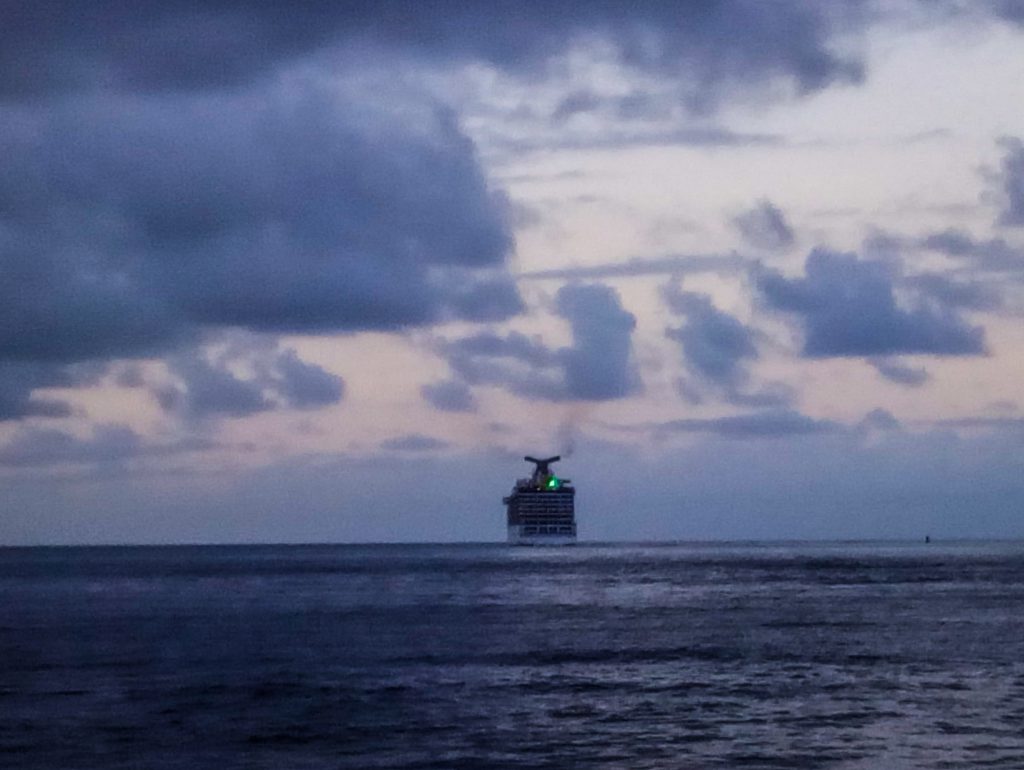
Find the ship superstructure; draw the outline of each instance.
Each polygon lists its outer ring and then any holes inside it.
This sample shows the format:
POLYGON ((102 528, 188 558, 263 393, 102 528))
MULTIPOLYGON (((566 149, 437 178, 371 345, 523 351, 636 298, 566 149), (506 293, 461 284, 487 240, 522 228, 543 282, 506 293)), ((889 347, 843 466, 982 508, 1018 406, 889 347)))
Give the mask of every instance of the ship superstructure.
POLYGON ((574 507, 575 490, 569 479, 558 478, 550 469, 551 464, 560 460, 560 456, 539 459, 527 456, 525 460, 535 465, 533 473, 529 478, 518 479, 510 495, 502 499, 507 507, 508 542, 512 544, 529 545, 568 545, 576 542, 576 525, 574 507))

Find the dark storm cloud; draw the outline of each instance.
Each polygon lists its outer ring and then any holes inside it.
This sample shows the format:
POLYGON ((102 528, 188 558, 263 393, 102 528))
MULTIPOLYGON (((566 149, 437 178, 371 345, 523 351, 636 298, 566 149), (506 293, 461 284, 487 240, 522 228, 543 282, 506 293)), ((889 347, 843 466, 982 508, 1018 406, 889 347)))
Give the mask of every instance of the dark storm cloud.
POLYGON ((735 227, 749 244, 757 248, 769 250, 785 250, 792 246, 795 240, 794 234, 782 211, 768 200, 761 200, 755 207, 738 215, 732 220, 735 227))
POLYGON ((980 355, 985 352, 984 329, 970 325, 959 313, 958 307, 933 296, 915 296, 898 299, 897 289, 902 277, 890 262, 857 259, 855 254, 833 252, 819 248, 811 252, 806 261, 804 277, 790 279, 771 269, 762 269, 756 276, 756 285, 770 308, 792 314, 800 320, 805 336, 803 354, 809 358, 879 356, 908 354, 957 355, 980 355))
POLYGON ((897 359, 886 357, 875 357, 868 359, 868 363, 875 368, 880 375, 891 382, 912 387, 918 387, 926 383, 930 378, 928 372, 922 367, 909 367, 897 359))
POLYGON ((999 178, 1002 208, 999 215, 998 223, 1007 226, 1024 226, 1024 142, 1017 138, 1005 138, 999 142, 1005 153, 1001 165, 999 178))
MULTIPOLYGON (((522 311, 522 303, 503 263, 511 245, 504 201, 489 190, 470 144, 447 112, 406 94, 390 108, 302 81, 258 91, 158 99, 114 96, 67 100, 43 110, 9 108, 0 124, 0 152, 5 164, 0 191, 0 362, 67 362, 158 355, 195 346, 205 332, 222 327, 240 327, 275 333, 395 329, 443 320, 496 321, 522 311)), ((56 409, 25 401, 25 378, 9 374, 0 368, 0 393, 6 393, 4 413, 16 416, 56 409)), ((325 400, 331 393, 311 394, 307 383, 296 383, 293 402, 325 400)), ((260 402, 236 389, 238 410, 258 410, 260 402)))
POLYGON ((717 418, 699 419, 681 419, 658 424, 654 429, 656 433, 664 434, 673 433, 707 433, 729 438, 743 439, 752 438, 779 438, 789 436, 830 432, 842 430, 842 426, 831 421, 817 420, 790 410, 769 410, 769 411, 717 418))
POLYGON ((538 340, 513 331, 505 335, 486 332, 439 344, 439 350, 460 382, 470 385, 491 385, 501 387, 524 397, 558 401, 574 400, 599 401, 625 397, 640 389, 640 380, 633 357, 632 334, 635 328, 635 317, 623 308, 616 290, 600 284, 574 284, 561 287, 555 298, 555 312, 569 323, 572 336, 572 346, 555 349, 538 340))
POLYGON ((420 390, 422 397, 435 408, 441 411, 452 412, 472 412, 476 410, 477 404, 468 386, 463 382, 451 380, 447 380, 435 383, 423 385, 420 390))
MULTIPOLYGON (((5 334, 0 350, 38 357, 101 354, 159 343, 189 324, 234 325, 273 331, 385 328, 428 322, 446 313, 459 317, 480 313, 470 270, 499 267, 510 246, 503 207, 488 190, 470 145, 449 115, 426 104, 404 106, 404 115, 343 102, 317 86, 304 84, 241 96, 66 104, 0 133, 0 152, 11 161, 0 189, 0 213, 11 234, 3 258, 20 281, 9 292, 45 302, 41 311, 8 304, 4 330, 49 324, 36 349, 23 350, 5 334)), ((516 307, 506 296, 502 309, 516 307)))
MULTIPOLYGON (((766 6, 752 0, 720 0, 703 4, 607 2, 424 2, 401 0, 280 4, 233 0, 114 3, 49 0, 6 5, 0 27, 0 268, 0 361, 48 362, 101 361, 195 351, 212 328, 239 327, 271 333, 397 329, 449 320, 496 322, 522 311, 522 302, 504 267, 511 244, 508 206, 488 188, 470 142, 459 130, 455 117, 389 76, 387 86, 363 90, 338 85, 338 74, 360 69, 410 73, 480 61, 527 78, 544 77, 547 65, 575 46, 609 49, 620 63, 678 87, 677 96, 694 110, 708 110, 731 94, 769 84, 800 94, 862 78, 860 62, 836 53, 834 38, 864 26, 861 2, 823 9, 799 1, 766 6)), ((67 413, 64 407, 30 395, 48 380, 4 379, 0 372, 0 412, 10 417, 67 413)), ((715 128, 689 128, 663 141, 716 144, 752 141, 715 128)), ((222 389, 234 389, 236 411, 262 409, 260 395, 224 380, 210 391, 211 406, 222 389)), ((565 115, 588 109, 583 92, 563 105, 565 115)))
POLYGON ((836 53, 832 37, 863 26, 866 15, 861 1, 821 6, 796 0, 766 4, 752 0, 715 0, 699 3, 655 2, 641 4, 617 0, 581 4, 567 0, 500 0, 484 4, 466 1, 438 3, 415 0, 358 0, 342 3, 319 0, 292 5, 225 0, 196 4, 188 0, 97 5, 79 0, 52 1, 7 7, 0 35, 0 96, 13 99, 98 86, 151 91, 235 86, 269 74, 277 68, 340 46, 362 51, 387 51, 441 63, 483 61, 504 69, 536 74, 550 58, 561 56, 574 45, 598 40, 611 44, 619 59, 631 67, 679 80, 688 104, 697 110, 713 107, 726 89, 752 88, 777 79, 787 80, 798 93, 812 92, 836 82, 860 82, 864 70, 859 61, 836 53))

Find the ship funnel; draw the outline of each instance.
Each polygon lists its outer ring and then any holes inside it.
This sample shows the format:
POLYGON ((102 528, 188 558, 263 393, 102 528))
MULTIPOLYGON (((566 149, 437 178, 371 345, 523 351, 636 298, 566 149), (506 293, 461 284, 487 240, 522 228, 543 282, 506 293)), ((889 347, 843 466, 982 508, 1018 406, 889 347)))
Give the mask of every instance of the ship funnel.
POLYGON ((549 465, 560 460, 561 456, 555 456, 544 459, 539 459, 527 456, 523 459, 528 462, 533 463, 536 467, 533 476, 535 480, 544 478, 551 475, 549 465))

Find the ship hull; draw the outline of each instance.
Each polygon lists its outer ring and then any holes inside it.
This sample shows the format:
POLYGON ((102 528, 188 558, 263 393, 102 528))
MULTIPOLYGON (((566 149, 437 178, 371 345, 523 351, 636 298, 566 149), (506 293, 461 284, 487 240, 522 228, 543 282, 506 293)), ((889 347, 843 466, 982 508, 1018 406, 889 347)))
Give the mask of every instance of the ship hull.
POLYGON ((534 489, 526 490, 518 489, 503 501, 507 504, 507 523, 508 543, 516 545, 570 545, 576 543, 576 527, 574 505, 575 492, 570 486, 553 491, 534 489))
POLYGON ((533 546, 563 546, 574 545, 576 541, 576 534, 536 534, 526 532, 527 527, 520 525, 508 525, 508 543, 512 545, 533 546))

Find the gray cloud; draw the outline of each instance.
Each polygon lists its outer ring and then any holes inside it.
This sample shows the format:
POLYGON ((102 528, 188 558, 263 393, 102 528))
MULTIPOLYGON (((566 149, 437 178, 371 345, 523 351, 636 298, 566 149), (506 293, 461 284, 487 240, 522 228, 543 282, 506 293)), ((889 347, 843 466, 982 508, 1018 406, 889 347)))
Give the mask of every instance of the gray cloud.
MULTIPOLYGON (((0 154, 7 159, 0 187, 0 269, 7 278, 0 286, 0 362, 66 362, 152 356, 194 348, 208 329, 239 327, 275 333, 395 329, 447 320, 496 321, 522 311, 522 303, 504 264, 511 242, 504 200, 490 191, 470 145, 449 113, 408 92, 377 102, 300 80, 259 90, 153 99, 107 95, 62 101, 45 109, 0 108, 0 154)), ((0 384, 8 417, 59 409, 10 394, 25 388, 25 377, 0 384)))
POLYGON ((976 281, 954 279, 938 273, 925 273, 906 278, 906 284, 927 297, 948 308, 961 308, 969 310, 995 310, 1002 305, 1002 297, 994 286, 976 281))
POLYGON ((858 426, 861 430, 892 431, 899 430, 902 426, 898 419, 887 410, 880 408, 875 408, 866 414, 858 426))
POLYGON ((830 432, 843 430, 840 424, 824 420, 817 420, 791 410, 769 410, 769 411, 716 418, 699 419, 697 418, 668 421, 654 426, 655 433, 665 434, 672 433, 707 433, 729 438, 741 439, 754 438, 779 438, 789 436, 830 432))
POLYGON ((159 444, 146 444, 140 436, 127 426, 114 424, 96 425, 89 436, 80 437, 62 430, 39 428, 22 428, 5 444, 0 447, 0 466, 15 468, 42 467, 64 464, 102 464, 117 463, 140 457, 161 456, 206 450, 217 446, 209 440, 194 438, 159 444))
POLYGON ((746 364, 759 358, 753 332, 731 315, 717 309, 707 295, 681 291, 672 285, 663 294, 673 312, 686 317, 686 323, 683 327, 666 329, 666 336, 679 342, 688 367, 702 378, 731 390, 745 384, 749 376, 746 364))
POLYGON ((169 369, 177 381, 154 388, 154 393, 164 410, 195 420, 217 417, 242 417, 283 407, 303 409, 318 408, 340 402, 344 394, 344 380, 318 366, 299 359, 295 351, 290 349, 279 351, 272 345, 244 340, 228 345, 226 350, 218 353, 192 349, 174 354, 168 358, 169 369), (240 376, 239 371, 248 371, 248 376, 240 376))
POLYGON ((666 329, 666 336, 679 343, 685 366, 696 377, 695 381, 682 380, 678 384, 679 393, 691 403, 703 403, 704 389, 709 387, 732 404, 749 407, 777 407, 790 403, 794 396, 792 389, 781 383, 769 383, 753 390, 749 389, 751 378, 749 366, 759 358, 755 330, 714 306, 709 296, 680 290, 673 284, 663 289, 663 297, 671 310, 686 319, 685 325, 666 329))
POLYGON ((583 89, 575 91, 565 96, 559 103, 552 114, 552 120, 556 122, 563 122, 578 114, 593 112, 601 103, 601 97, 590 90, 583 89))
POLYGON ((1024 3, 1019 0, 989 0, 989 3, 996 14, 1006 20, 1020 25, 1024 25, 1024 3))
POLYGON ((883 377, 892 382, 912 387, 918 387, 926 383, 931 377, 923 367, 909 367, 897 359, 886 357, 872 357, 867 362, 883 377))
POLYGON ((685 126, 653 130, 649 127, 631 128, 604 127, 601 131, 568 135, 560 131, 556 134, 532 138, 508 137, 494 137, 487 143, 492 147, 516 153, 539 151, 621 149, 625 148, 682 146, 697 147, 732 147, 781 145, 785 143, 782 137, 772 134, 739 133, 723 127, 699 127, 685 126))
POLYGON ((556 349, 550 348, 538 338, 530 338, 518 332, 502 335, 486 332, 455 340, 442 340, 437 347, 459 381, 469 385, 495 385, 525 397, 557 401, 575 400, 596 401, 625 397, 639 390, 641 384, 633 357, 632 334, 635 327, 635 316, 623 309, 617 291, 601 284, 572 284, 560 288, 555 299, 555 311, 568 322, 572 333, 572 346, 556 349))
POLYGON ((997 14, 1016 24, 1024 25, 1024 4, 1019 0, 990 0, 992 6, 997 14))
POLYGON ((448 443, 433 437, 415 434, 407 435, 382 441, 380 445, 382 449, 390 451, 415 452, 428 452, 446 448, 448 443))
POLYGON ((497 385, 522 395, 556 399, 563 389, 557 370, 558 362, 557 355, 539 340, 516 332, 511 332, 504 336, 488 331, 455 340, 444 340, 439 345, 439 350, 459 380, 470 385, 497 385))
POLYGON ((83 0, 57 0, 44 14, 29 6, 8 8, 0 41, 0 97, 25 100, 44 94, 100 87, 142 91, 224 88, 252 82, 283 66, 345 46, 361 52, 381 51, 436 63, 483 61, 507 70, 533 74, 577 43, 599 40, 610 44, 620 60, 633 68, 677 79, 691 109, 705 110, 715 105, 725 91, 752 89, 770 81, 786 80, 797 93, 808 93, 838 82, 859 82, 864 73, 860 61, 836 53, 831 37, 862 26, 867 18, 859 1, 826 8, 798 1, 764 4, 750 0, 716 0, 695 5, 664 2, 637 4, 620 0, 583 5, 565 0, 541 2, 446 2, 443 8, 413 0, 358 0, 339 4, 315 0, 293 8, 258 2, 158 3, 152 0, 105 8, 101 14, 83 0))
POLYGON ((929 424, 939 427, 946 427, 972 429, 1007 430, 1017 432, 1024 432, 1024 418, 1014 417, 972 417, 932 420, 929 424))
POLYGON ((922 247, 936 251, 948 256, 969 261, 971 267, 994 272, 1024 272, 1024 251, 1014 247, 1001 238, 979 240, 966 231, 952 228, 940 232, 932 233, 920 239, 919 243, 922 247))
POLYGON ((274 365, 273 380, 280 395, 288 405, 299 409, 314 408, 338 403, 344 396, 344 382, 341 377, 325 370, 317 365, 302 361, 293 350, 286 350, 277 355, 274 365))
POLYGON ((755 207, 738 215, 732 220, 733 224, 748 243, 757 248, 769 250, 786 250, 794 244, 795 240, 794 234, 782 211, 768 200, 761 200, 755 207))
POLYGON ((95 462, 121 460, 133 456, 138 452, 142 442, 137 434, 126 426, 107 425, 95 427, 92 437, 81 439, 63 431, 48 429, 33 429, 20 431, 7 444, 0 448, 0 465, 17 467, 47 465, 59 462, 95 462))
POLYGON ((0 134, 0 150, 14 165, 0 187, 0 210, 14 242, 4 249, 4 259, 24 283, 11 288, 2 328, 44 327, 34 350, 23 350, 11 333, 0 340, 0 350, 38 356, 85 355, 152 347, 189 324, 244 326, 272 331, 392 328, 430 322, 447 314, 457 318, 478 316, 481 290, 487 301, 504 292, 503 310, 517 312, 508 283, 474 285, 474 270, 501 267, 511 243, 501 202, 490 193, 468 143, 448 114, 422 102, 384 110, 339 101, 336 95, 307 82, 255 94, 61 106, 0 134), (15 303, 14 287, 27 299, 15 303), (68 327, 82 329, 72 340, 68 327))
POLYGON ((935 297, 918 296, 899 302, 896 291, 901 278, 891 263, 859 259, 854 255, 817 248, 806 259, 805 277, 788 279, 775 270, 763 269, 756 275, 756 285, 770 308, 792 314, 799 319, 805 334, 803 354, 809 358, 879 356, 921 353, 936 355, 979 355, 985 352, 984 329, 967 324, 956 307, 935 297))
POLYGON ((452 412, 472 412, 476 410, 477 404, 468 386, 463 382, 452 380, 447 380, 435 383, 423 385, 420 390, 422 397, 435 408, 441 411, 452 412))
POLYGON ((660 257, 635 257, 625 261, 596 265, 542 270, 523 273, 518 277, 525 279, 584 280, 623 277, 634 277, 654 275, 676 275, 706 273, 734 273, 749 267, 750 261, 736 254, 708 255, 673 254, 660 257))
POLYGON ((556 295, 556 307, 558 314, 569 322, 574 342, 571 347, 560 352, 564 367, 567 390, 571 398, 585 400, 605 400, 623 397, 639 390, 639 377, 633 357, 632 336, 636 323, 635 316, 622 308, 618 293, 612 288, 598 284, 571 284, 561 288, 556 295))
POLYGON ((33 396, 33 391, 40 388, 73 386, 78 381, 73 375, 70 367, 45 363, 0 361, 0 421, 16 419, 29 416, 62 417, 72 414, 70 406, 62 401, 33 396))
POLYGON ((1002 204, 1002 209, 999 214, 998 223, 1007 226, 1024 226, 1024 142, 1017 138, 1004 138, 999 142, 1005 153, 1001 162, 1000 177, 1002 204))

